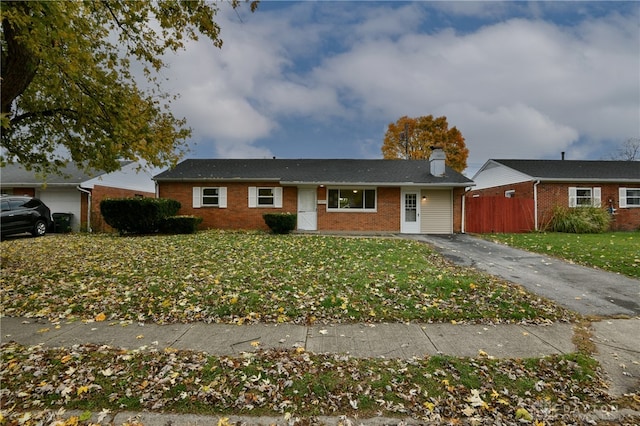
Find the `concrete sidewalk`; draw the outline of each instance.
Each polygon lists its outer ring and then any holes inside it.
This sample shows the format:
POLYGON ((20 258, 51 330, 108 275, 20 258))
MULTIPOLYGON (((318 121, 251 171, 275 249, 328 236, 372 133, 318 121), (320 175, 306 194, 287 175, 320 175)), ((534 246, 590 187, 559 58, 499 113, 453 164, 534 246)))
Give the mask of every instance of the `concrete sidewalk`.
POLYGON ((253 352, 261 348, 288 348, 301 347, 310 352, 319 353, 340 353, 358 357, 412 358, 438 354, 471 357, 478 356, 480 351, 497 358, 516 358, 535 357, 574 352, 575 348, 572 342, 573 328, 572 324, 555 324, 544 326, 502 325, 405 324, 399 323, 319 325, 311 326, 288 324, 229 325, 200 323, 161 325, 147 324, 143 325, 114 322, 83 322, 61 323, 57 326, 42 320, 5 317, 0 320, 2 341, 15 341, 24 345, 41 345, 53 347, 64 347, 88 343, 133 349, 143 346, 156 346, 161 349, 168 347, 205 352, 214 355, 237 355, 243 352, 253 352))
MULTIPOLYGON (((215 355, 236 355, 261 349, 302 347, 307 351, 317 353, 340 353, 358 357, 411 358, 439 354, 464 357, 477 357, 482 352, 496 358, 527 358, 575 352, 573 324, 556 323, 544 326, 506 325, 404 324, 399 323, 318 325, 310 326, 287 324, 228 325, 199 323, 162 325, 115 322, 62 322, 54 324, 42 319, 3 317, 0 321, 1 342, 13 341, 25 345, 40 345, 52 347, 65 347, 89 343, 136 350, 142 347, 171 348, 200 351, 215 355)), ((613 397, 640 391, 640 341, 637 337, 640 329, 640 318, 601 321, 592 324, 597 350, 596 356, 609 379, 609 391, 613 397)), ((215 424, 219 419, 215 416, 180 415, 147 413, 115 413, 108 424, 124 424, 132 417, 148 426, 215 424)), ((287 424, 278 418, 230 416, 233 424, 287 424)), ((357 424, 375 425, 410 424, 396 419, 374 418, 359 420, 357 424)), ((322 424, 347 424, 340 418, 322 418, 322 424)), ((637 412, 625 410, 617 415, 638 416, 637 412)), ((603 413, 601 419, 612 420, 611 413, 603 413)), ((599 413, 593 413, 592 418, 598 419, 599 413)))
MULTIPOLYGON (((544 326, 506 325, 472 325, 399 323, 315 325, 275 324, 238 325, 198 323, 162 325, 121 322, 60 322, 58 326, 42 319, 3 317, 0 321, 1 342, 13 341, 25 345, 40 345, 52 347, 68 347, 78 344, 94 344, 133 349, 143 347, 172 348, 205 352, 212 355, 238 355, 244 352, 254 352, 260 349, 279 348, 287 349, 301 347, 312 353, 339 353, 362 358, 397 358, 406 359, 439 354, 464 357, 477 357, 481 352, 496 358, 528 358, 575 352, 572 324, 556 323, 544 326)), ((610 393, 617 395, 640 391, 640 318, 630 319, 612 319, 592 323, 594 342, 597 348, 596 356, 610 380, 610 393)))

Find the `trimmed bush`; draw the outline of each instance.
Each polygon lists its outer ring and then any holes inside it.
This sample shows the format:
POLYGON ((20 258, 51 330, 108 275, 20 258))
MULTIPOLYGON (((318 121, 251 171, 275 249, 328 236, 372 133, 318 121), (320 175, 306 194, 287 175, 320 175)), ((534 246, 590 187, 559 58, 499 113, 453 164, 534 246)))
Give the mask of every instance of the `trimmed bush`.
POLYGON ((161 221, 168 217, 176 215, 181 206, 179 202, 171 199, 151 198, 122 198, 120 199, 105 199, 101 201, 100 206, 101 213, 106 223, 115 229, 121 234, 127 233, 144 234, 157 232, 160 228, 161 221))
POLYGON ((553 215, 548 229, 554 232, 575 233, 601 233, 605 231, 609 228, 611 218, 609 213, 606 209, 594 207, 583 207, 569 208, 557 206, 553 211, 553 215))
POLYGON ((265 222, 269 227, 273 233, 278 234, 288 234, 296 228, 297 219, 297 215, 292 213, 267 213, 262 215, 265 222))
POLYGON ((197 232, 198 225, 204 220, 201 217, 182 215, 180 216, 173 216, 163 219, 160 224, 160 232, 168 234, 192 234, 197 232))

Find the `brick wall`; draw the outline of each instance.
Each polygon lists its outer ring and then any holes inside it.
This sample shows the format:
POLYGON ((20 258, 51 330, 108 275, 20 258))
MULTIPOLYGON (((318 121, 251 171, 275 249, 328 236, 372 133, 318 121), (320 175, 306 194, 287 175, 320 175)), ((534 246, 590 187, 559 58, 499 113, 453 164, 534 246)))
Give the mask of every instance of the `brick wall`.
MULTIPOLYGON (((631 231, 640 229, 640 208, 619 208, 619 184, 605 184, 596 182, 566 183, 552 183, 544 182, 537 185, 538 207, 538 223, 539 229, 544 229, 551 219, 553 210, 556 206, 568 207, 569 203, 568 188, 573 187, 593 188, 597 187, 601 188, 602 207, 610 207, 610 202, 617 211, 611 224, 611 230, 631 231)), ((516 190, 512 197, 519 198, 534 198, 534 181, 529 181, 516 184, 469 191, 467 196, 478 194, 482 196, 503 196, 506 190, 516 190)))
POLYGON ((215 186, 219 184, 205 184, 198 182, 177 183, 173 182, 164 182, 159 185, 159 197, 175 199, 182 204, 179 214, 199 216, 203 218, 201 229, 242 229, 246 230, 255 229, 269 230, 263 219, 262 214, 275 212, 284 213, 297 213, 297 187, 283 187, 282 202, 282 208, 265 207, 253 208, 248 208, 248 187, 252 186, 259 187, 276 187, 281 185, 271 182, 245 182, 239 183, 227 182, 218 185, 227 187, 227 208, 210 207, 192 208, 192 187, 215 186))
MULTIPOLYGON (((361 211, 355 212, 343 212, 327 211, 327 204, 322 204, 318 205, 318 230, 324 230, 347 231, 363 231, 400 232, 400 188, 396 187, 379 187, 377 190, 377 212, 365 212, 361 211)), ((318 200, 327 200, 326 188, 319 188, 318 193, 318 200)))
MULTIPOLYGON (((244 182, 238 183, 228 182, 216 184, 227 188, 227 208, 210 207, 192 208, 192 188, 208 186, 200 182, 160 182, 159 187, 159 197, 175 199, 182 204, 180 214, 199 216, 203 218, 201 229, 254 229, 269 230, 261 216, 268 212, 297 213, 297 187, 283 187, 283 208, 248 208, 248 186, 265 187, 281 186, 273 182, 244 182)), ((401 189, 397 187, 377 187, 377 208, 376 212, 352 211, 327 211, 327 187, 317 187, 317 229, 323 231, 400 232, 400 212, 401 189)), ((462 224, 462 198, 464 194, 464 188, 456 188, 453 193, 454 197, 454 232, 460 232, 462 224)))
POLYGON ((35 197, 35 188, 19 187, 11 188, 13 187, 2 187, 1 191, 0 192, 3 194, 22 196, 26 196, 35 197))
MULTIPOLYGON (((91 227, 94 232, 115 232, 104 220, 100 212, 100 202, 106 198, 129 198, 139 196, 150 198, 155 198, 155 193, 146 192, 95 185, 91 192, 92 196, 91 209, 91 227)), ((82 206, 81 213, 81 229, 86 229, 87 221, 86 215, 87 207, 86 194, 83 193, 81 202, 82 206)))

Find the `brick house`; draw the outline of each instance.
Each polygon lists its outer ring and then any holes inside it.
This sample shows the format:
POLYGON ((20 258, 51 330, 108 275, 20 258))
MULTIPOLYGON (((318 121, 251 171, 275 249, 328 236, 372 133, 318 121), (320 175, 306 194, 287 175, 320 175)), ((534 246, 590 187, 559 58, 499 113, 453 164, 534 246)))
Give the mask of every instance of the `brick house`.
POLYGON ((587 161, 565 160, 504 160, 492 159, 487 161, 473 177, 476 186, 468 192, 467 197, 507 197, 533 200, 533 230, 543 229, 549 223, 553 209, 557 206, 576 208, 583 206, 595 206, 609 209, 612 214, 611 229, 627 231, 640 229, 640 162, 630 161, 587 161))
POLYGON ((203 217, 202 228, 234 229, 268 229, 261 215, 268 212, 283 212, 296 213, 298 217, 297 229, 301 231, 335 231, 388 232, 448 234, 461 231, 464 194, 466 188, 473 185, 472 181, 444 165, 444 152, 435 150, 431 160, 271 159, 188 159, 155 177, 158 197, 178 200, 182 203, 181 214, 203 217))
POLYGON ((102 232, 108 232, 112 229, 105 223, 100 212, 100 201, 105 198, 144 197, 155 197, 155 185, 152 179, 152 172, 142 170, 138 171, 139 163, 130 162, 123 162, 120 170, 109 173, 102 171, 97 171, 89 173, 70 164, 60 170, 60 174, 50 175, 45 178, 17 164, 10 164, 1 169, 1 190, 3 194, 24 195, 32 196, 40 199, 50 208, 52 213, 72 213, 71 226, 74 231, 84 230, 102 232))

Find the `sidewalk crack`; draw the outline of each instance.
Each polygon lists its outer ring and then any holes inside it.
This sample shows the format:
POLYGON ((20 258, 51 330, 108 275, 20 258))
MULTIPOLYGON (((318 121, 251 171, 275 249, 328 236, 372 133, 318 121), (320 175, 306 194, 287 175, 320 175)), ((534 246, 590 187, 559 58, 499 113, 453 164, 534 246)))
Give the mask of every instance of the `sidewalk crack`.
POLYGON ((193 327, 193 325, 190 325, 190 326, 186 328, 184 332, 180 335, 172 342, 170 343, 169 347, 174 347, 174 345, 188 333, 193 327))

